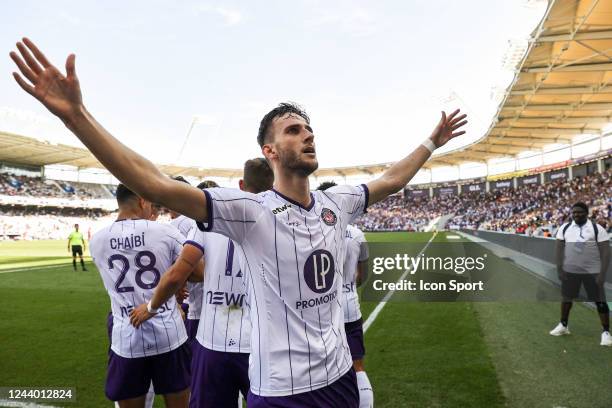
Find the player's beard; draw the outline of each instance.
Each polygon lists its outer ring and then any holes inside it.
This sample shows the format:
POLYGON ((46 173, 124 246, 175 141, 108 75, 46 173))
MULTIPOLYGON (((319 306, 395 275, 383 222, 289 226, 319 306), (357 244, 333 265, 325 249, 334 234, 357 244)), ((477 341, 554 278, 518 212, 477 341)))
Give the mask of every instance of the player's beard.
POLYGON ((305 161, 300 158, 300 154, 292 150, 283 150, 279 149, 278 152, 279 156, 279 160, 283 168, 301 176, 307 177, 315 171, 318 167, 318 162, 316 158, 311 161, 305 161))

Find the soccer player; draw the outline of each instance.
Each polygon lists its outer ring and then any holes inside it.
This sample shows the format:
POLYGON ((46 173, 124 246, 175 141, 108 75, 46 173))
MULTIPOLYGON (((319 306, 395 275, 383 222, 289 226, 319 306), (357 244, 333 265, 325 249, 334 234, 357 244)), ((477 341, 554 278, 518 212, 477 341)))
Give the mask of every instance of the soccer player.
MULTIPOLYGON (((245 261, 239 257, 240 250, 234 242, 222 235, 194 228, 190 232, 189 236, 179 260, 191 265, 197 262, 204 255, 206 265, 203 286, 204 300, 201 296, 201 321, 193 347, 192 377, 190 407, 195 408, 235 408, 239 393, 246 397, 249 389, 248 367, 250 348, 250 332, 249 307, 245 308, 245 261)), ((265 159, 258 158, 247 161, 244 166, 244 177, 239 183, 240 190, 255 194, 272 189, 273 173, 265 159)), ((153 309, 173 294, 166 280, 161 281, 150 302, 153 309)), ((146 305, 141 305, 132 312, 132 321, 136 326, 150 317, 146 305)), ((185 275, 180 279, 185 279, 189 270, 185 270, 185 275)))
POLYGON ((308 178, 318 167, 313 130, 308 115, 295 104, 282 104, 267 113, 261 121, 257 140, 274 173, 274 189, 257 195, 230 189, 208 189, 203 191, 163 176, 153 163, 126 147, 101 126, 85 108, 76 74, 74 53, 67 58, 64 76, 29 39, 17 44, 21 56, 14 52, 10 54, 23 76, 13 73, 18 84, 60 118, 111 173, 141 196, 200 222, 198 228, 223 234, 238 244, 245 260, 252 324, 249 375, 251 386, 247 401, 249 408, 305 406, 357 408, 359 404, 356 378, 346 340, 339 294, 342 288, 344 237, 347 226, 372 204, 403 188, 429 158, 434 150, 466 131, 460 130, 468 121, 457 110, 448 116, 444 113, 431 135, 410 154, 390 167, 377 179, 359 186, 338 186, 325 191, 310 191, 308 178))
MULTIPOLYGON (((184 237, 187 237, 191 228, 195 227, 193 220, 173 210, 169 210, 170 217, 171 219, 170 223, 173 227, 177 228, 184 237)), ((176 176, 178 177, 174 177, 174 180, 179 181, 185 183, 189 185, 190 183, 181 176, 176 176)))
POLYGON ((605 297, 604 282, 610 259, 609 236, 606 230, 595 222, 588 219, 588 206, 582 202, 574 204, 571 211, 573 221, 563 224, 558 230, 556 236, 557 241, 556 255, 558 276, 561 281, 562 297, 560 323, 549 333, 554 336, 566 335, 570 334, 568 327, 569 316, 573 300, 578 297, 582 285, 584 285, 589 301, 595 302, 602 327, 600 346, 612 346, 612 338, 610 334, 609 307, 605 297))
MULTIPOLYGON (((187 282, 188 296, 186 302, 189 306, 187 314, 186 323, 187 331, 190 342, 192 346, 195 341, 201 316, 203 292, 203 282, 187 282)), ((217 183, 213 181, 207 180, 198 184, 197 188, 201 189, 206 188, 218 187, 217 183)), ((190 236, 194 229, 197 229, 194 219, 187 218, 190 222, 191 227, 188 232, 186 239, 190 236)), ((198 260, 195 260, 191 263, 194 263, 198 260)))
POLYGON ((144 407, 147 392, 152 381, 156 394, 163 394, 167 407, 186 407, 188 402, 190 375, 190 351, 186 343, 187 335, 174 298, 169 299, 157 310, 157 314, 137 331, 129 322, 129 313, 136 305, 149 300, 162 275, 178 257, 184 240, 178 231, 171 226, 149 221, 151 213, 151 203, 136 195, 121 183, 117 188, 116 196, 119 208, 118 220, 95 234, 91 242, 91 253, 111 300, 112 316, 111 348, 109 358, 105 393, 110 400, 118 402, 120 407, 144 407))
POLYGON ((83 235, 79 230, 79 224, 74 225, 75 231, 71 232, 68 238, 68 252, 72 251, 73 265, 74 272, 77 270, 76 256, 78 255, 80 259, 80 263, 83 271, 87 271, 84 263, 83 256, 83 251, 86 250, 86 244, 83 235))
MULTIPOLYGON (((356 375, 359 392, 359 408, 372 408, 374 401, 373 390, 364 367, 365 346, 364 342, 363 323, 357 289, 367 277, 367 263, 369 256, 369 249, 363 232, 353 225, 348 225, 345 236, 346 250, 343 265, 344 274, 342 296, 342 303, 344 314, 344 322, 348 345, 351 354, 356 375)), ((335 186, 336 182, 324 182, 316 189, 323 191, 335 186)))

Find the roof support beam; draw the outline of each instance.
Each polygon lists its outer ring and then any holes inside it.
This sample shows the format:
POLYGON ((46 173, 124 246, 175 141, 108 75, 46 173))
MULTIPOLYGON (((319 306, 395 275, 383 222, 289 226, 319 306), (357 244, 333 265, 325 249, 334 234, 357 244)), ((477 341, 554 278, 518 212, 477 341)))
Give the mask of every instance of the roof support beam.
POLYGON ((606 124, 612 122, 612 116, 588 116, 584 117, 517 117, 510 117, 500 118, 500 121, 507 120, 512 120, 516 122, 528 123, 533 124, 549 124, 553 123, 576 124, 606 124))
POLYGON ((547 66, 534 67, 528 68, 523 68, 522 72, 529 73, 545 73, 550 71, 555 72, 584 72, 603 71, 607 71, 612 70, 612 63, 592 63, 590 64, 580 64, 570 65, 562 64, 551 67, 547 66))
POLYGON ((502 108, 505 110, 525 110, 548 111, 571 110, 577 109, 584 110, 612 110, 612 102, 598 102, 594 103, 586 103, 582 104, 574 103, 576 104, 571 103, 547 104, 529 104, 525 106, 521 105, 506 105, 502 108))
POLYGON ((568 144, 572 142, 573 137, 563 136, 544 137, 530 136, 525 137, 524 135, 520 135, 522 136, 503 134, 501 137, 512 140, 517 139, 525 139, 545 142, 549 144, 559 143, 564 144, 568 144))
MULTIPOLYGON (((573 95, 604 93, 612 93, 612 86, 584 86, 580 87, 540 87, 537 91, 537 95, 573 95)), ((536 89, 530 88, 531 89, 512 90, 510 95, 530 95, 534 93, 536 89)))
POLYGON ((554 35, 542 36, 533 40, 537 43, 551 42, 562 41, 570 41, 593 40, 599 40, 612 39, 612 30, 604 30, 602 31, 591 31, 579 32, 573 35, 573 37, 571 33, 554 35))
POLYGON ((496 126, 491 131, 491 133, 505 132, 520 133, 524 133, 536 135, 569 135, 571 136, 579 134, 587 134, 600 133, 600 129, 592 127, 585 127, 578 129, 557 128, 545 127, 518 127, 514 126, 510 127, 504 126, 496 126))
POLYGON ((497 140, 502 141, 509 144, 516 143, 527 143, 525 144, 536 143, 545 145, 548 144, 563 143, 567 143, 571 142, 571 138, 567 137, 555 138, 544 138, 517 136, 502 135, 500 136, 491 136, 490 138, 493 143, 497 140))

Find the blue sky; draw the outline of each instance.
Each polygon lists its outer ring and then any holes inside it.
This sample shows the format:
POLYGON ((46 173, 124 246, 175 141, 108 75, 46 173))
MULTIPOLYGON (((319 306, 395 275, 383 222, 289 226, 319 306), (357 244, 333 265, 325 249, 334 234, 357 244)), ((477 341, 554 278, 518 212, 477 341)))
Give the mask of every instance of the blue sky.
POLYGON ((504 89, 512 79, 512 72, 502 66, 511 41, 524 43, 541 18, 547 2, 522 0, 422 1, 305 1, 229 2, 152 0, 148 1, 19 1, 4 5, 0 41, 5 57, 0 60, 0 129, 65 143, 79 143, 37 102, 18 88, 10 74, 14 69, 8 53, 23 34, 33 39, 56 65, 63 66, 67 54, 74 51, 86 106, 115 136, 156 162, 213 167, 240 167, 245 159, 261 155, 255 139, 260 118, 278 102, 290 100, 302 104, 311 115, 321 168, 394 161, 408 153, 430 133, 442 109, 460 107, 469 113, 471 122, 464 143, 482 136, 496 110, 493 88, 504 89), (182 155, 178 156, 193 117, 198 117, 182 155))

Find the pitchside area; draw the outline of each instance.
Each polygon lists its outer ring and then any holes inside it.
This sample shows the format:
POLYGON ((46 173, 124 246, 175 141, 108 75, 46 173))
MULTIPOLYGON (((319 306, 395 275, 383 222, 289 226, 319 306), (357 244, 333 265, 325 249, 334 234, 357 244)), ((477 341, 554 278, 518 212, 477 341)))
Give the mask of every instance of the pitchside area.
MULTIPOLYGON (((376 316, 366 333, 367 369, 374 388, 377 407, 612 407, 612 350, 599 346, 600 329, 595 312, 579 303, 573 309, 570 325, 573 335, 555 339, 547 334, 558 320, 558 304, 551 302, 428 302, 406 302, 396 293, 376 316)), ((0 386, 39 386, 76 387, 78 403, 64 406, 92 407, 110 407, 103 393, 108 343, 106 331, 106 317, 109 310, 109 301, 94 266, 88 262, 89 272, 73 272, 65 241, 0 242, 0 301, 1 311, 0 386)), ((433 235, 427 233, 377 233, 366 235, 370 242, 420 243, 425 247, 433 235)), ((537 278, 508 261, 489 255, 490 265, 521 276, 519 289, 543 284, 537 278)), ((432 242, 452 242, 455 250, 461 251, 462 242, 454 233, 438 233, 432 242)), ((377 302, 364 302, 362 308, 365 320, 377 306, 377 302)))

